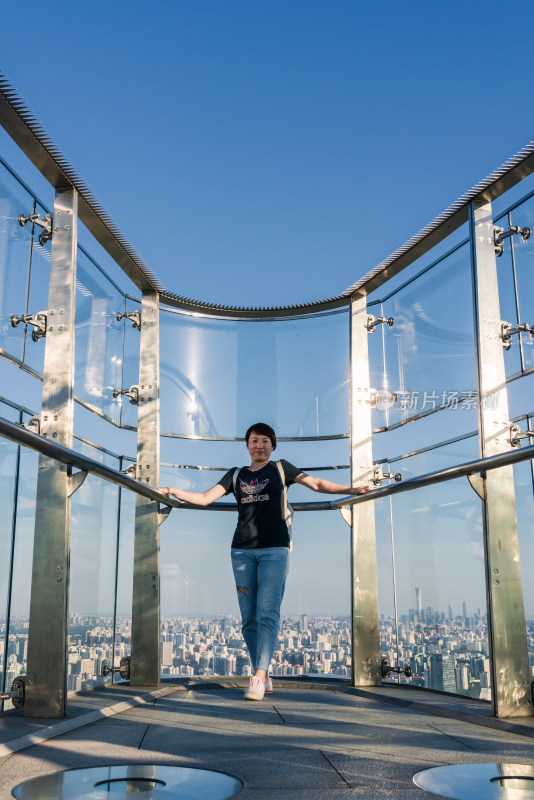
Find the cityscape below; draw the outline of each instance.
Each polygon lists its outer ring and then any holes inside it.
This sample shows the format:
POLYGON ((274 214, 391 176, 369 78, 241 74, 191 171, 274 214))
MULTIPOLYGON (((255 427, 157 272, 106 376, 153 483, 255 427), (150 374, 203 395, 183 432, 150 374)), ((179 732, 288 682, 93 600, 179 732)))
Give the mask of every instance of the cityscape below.
MULTIPOLYGON (((491 700, 491 683, 486 615, 479 609, 469 616, 464 602, 461 615, 454 616, 450 605, 447 612, 422 607, 420 590, 416 589, 416 607, 399 617, 397 640, 395 618, 389 614, 380 616, 381 657, 389 660, 391 666, 410 667, 411 676, 392 674, 388 680, 491 700)), ((217 616, 165 617, 161 624, 161 673, 163 679, 174 677, 247 676, 251 667, 241 630, 239 618, 235 615, 217 616)), ((283 617, 271 667, 272 676, 323 676, 349 680, 351 673, 351 629, 349 616, 301 616, 283 617)), ((71 613, 69 619, 69 637, 67 691, 83 691, 107 681, 103 676, 104 666, 119 666, 121 658, 131 654, 131 618, 117 616, 114 655, 112 617, 82 615, 71 613)), ((5 686, 9 688, 15 678, 25 673, 28 637, 28 616, 11 618, 7 642, 6 675, 5 686)), ((534 678, 534 617, 527 620, 527 636, 531 674, 534 678)), ((6 618, 0 620, 0 663, 4 662, 6 618)))

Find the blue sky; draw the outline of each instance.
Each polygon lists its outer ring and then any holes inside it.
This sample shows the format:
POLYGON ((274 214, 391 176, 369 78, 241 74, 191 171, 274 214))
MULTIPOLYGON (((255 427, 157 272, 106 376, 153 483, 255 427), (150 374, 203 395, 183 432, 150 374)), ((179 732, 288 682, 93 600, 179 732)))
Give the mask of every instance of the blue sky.
POLYGON ((233 304, 272 305, 318 299, 338 293, 389 254, 463 192, 532 139, 534 109, 530 101, 532 2, 514 0, 506 6, 493 2, 385 2, 244 0, 146 3, 130 2, 74 4, 59 0, 45 14, 41 3, 30 0, 22 10, 12 3, 3 9, 2 69, 139 252, 170 290, 192 297, 233 304))
MULTIPOLYGON (((231 304, 268 306, 319 299, 341 292, 413 235, 444 208, 533 138, 534 112, 530 97, 533 3, 513 0, 507 6, 478 0, 365 4, 356 1, 252 0, 141 3, 130 2, 74 4, 59 0, 50 8, 31 0, 22 8, 12 3, 2 10, 1 69, 141 255, 170 290, 194 298, 231 304)), ((323 515, 298 515, 297 547, 288 610, 348 609, 348 529, 336 513, 329 525, 328 573, 336 578, 319 592, 311 576, 313 564, 325 566, 323 515)), ((402 610, 413 603, 413 586, 422 585, 426 602, 445 608, 450 590, 442 552, 451 519, 443 512, 427 552, 421 543, 428 526, 423 515, 412 541, 419 549, 416 578, 406 569, 398 579, 402 610)), ((191 557, 191 575, 195 575, 199 519, 185 511, 187 526, 174 514, 163 530, 164 561, 169 569, 191 557), (187 549, 175 531, 191 538, 187 549)), ((45 201, 50 190, 0 130, 0 153, 45 201)), ((225 518, 205 535, 203 553, 212 553, 211 578, 219 573, 220 554, 209 537, 232 527, 225 518)), ((482 581, 462 589, 471 609, 483 603, 482 581)), ((481 553, 473 550, 463 565, 482 577, 481 553)), ((187 464, 183 442, 167 459, 187 464)), ((379 554, 381 572, 388 572, 386 545, 379 554)), ((389 536, 385 509, 379 535, 389 536)), ((229 593, 232 583, 227 575, 220 578, 229 593)), ((381 576, 383 586, 390 587, 390 573, 381 576)), ((389 594, 383 606, 391 610, 389 594)))

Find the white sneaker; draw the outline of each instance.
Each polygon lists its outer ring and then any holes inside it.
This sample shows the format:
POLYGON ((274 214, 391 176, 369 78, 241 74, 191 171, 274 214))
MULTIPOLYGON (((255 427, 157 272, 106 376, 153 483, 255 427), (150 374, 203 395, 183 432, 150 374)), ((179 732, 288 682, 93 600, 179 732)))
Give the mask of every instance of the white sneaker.
POLYGON ((258 677, 252 676, 250 678, 249 685, 247 689, 244 694, 244 699, 249 700, 253 700, 258 701, 263 699, 265 690, 265 685, 262 679, 258 677))

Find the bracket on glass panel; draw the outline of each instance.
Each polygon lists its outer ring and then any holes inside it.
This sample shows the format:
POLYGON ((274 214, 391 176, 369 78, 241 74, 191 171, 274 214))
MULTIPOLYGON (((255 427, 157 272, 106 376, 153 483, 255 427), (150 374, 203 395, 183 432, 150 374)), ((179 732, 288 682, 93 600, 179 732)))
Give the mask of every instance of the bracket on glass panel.
POLYGON ((496 256, 501 256, 504 248, 503 245, 504 240, 514 235, 519 234, 523 240, 527 240, 530 236, 531 230, 527 226, 522 229, 518 226, 512 226, 505 232, 503 228, 495 226, 494 231, 494 244, 496 256))
POLYGON ((402 480, 402 476, 400 472, 394 474, 390 472, 384 473, 383 474, 381 466, 374 469, 373 474, 371 481, 376 487, 381 486, 383 480, 388 479, 393 479, 397 482, 400 482, 402 480))
POLYGON ((158 504, 158 513, 157 515, 158 527, 167 519, 169 515, 172 510, 172 506, 158 504))
POLYGON ((46 337, 47 327, 47 314, 44 312, 39 312, 35 315, 25 314, 19 316, 15 314, 10 316, 10 322, 12 327, 18 327, 21 322, 32 325, 34 329, 32 332, 32 339, 35 343, 41 338, 46 337))
POLYGON ((132 462, 126 469, 122 470, 122 473, 130 477, 136 478, 136 464, 132 462))
POLYGON ((351 507, 347 506, 342 506, 344 507, 339 508, 340 513, 343 519, 349 526, 350 527, 352 526, 352 522, 351 507))
POLYGON ((35 433, 40 434, 41 419, 39 415, 34 415, 27 421, 29 422, 24 422, 20 423, 23 427, 35 433))
POLYGON ((88 470, 79 470, 81 471, 72 474, 68 476, 68 484, 67 495, 70 497, 79 489, 84 482, 88 474, 88 470))
POLYGON ((388 658, 383 658, 381 662, 381 670, 383 678, 388 678, 391 673, 399 674, 404 674, 409 679, 412 675, 412 671, 409 665, 403 668, 398 667, 392 667, 388 658))
POLYGON ((119 321, 125 318, 131 321, 132 327, 140 330, 141 326, 141 312, 137 310, 135 311, 123 313, 117 312, 116 315, 117 320, 119 321))
POLYGON ((111 667, 107 665, 103 667, 102 675, 106 677, 111 674, 119 673, 121 678, 124 680, 130 680, 130 657, 122 657, 120 661, 120 667, 111 667))
POLYGON ((13 681, 10 692, 0 693, 0 702, 3 701, 10 700, 15 708, 19 709, 24 706, 25 698, 25 676, 19 676, 13 681))
POLYGON ((480 475, 476 474, 471 474, 466 476, 472 488, 481 499, 485 501, 487 499, 486 490, 486 486, 484 478, 480 475))
POLYGON ((134 385, 127 389, 114 389, 112 393, 113 398, 117 398, 121 396, 125 396, 129 397, 130 403, 136 405, 138 404, 139 400, 139 385, 134 385))
POLYGON ((392 327, 394 323, 394 318, 390 317, 389 318, 381 317, 377 318, 369 314, 367 318, 366 328, 369 333, 373 333, 376 327, 380 324, 386 324, 390 327, 392 327))
POLYGON ((511 346, 511 339, 513 335, 528 331, 531 337, 534 337, 534 325, 530 326, 526 323, 520 323, 513 329, 511 324, 507 322, 503 322, 501 325, 501 336, 503 343, 503 347, 508 350, 511 346))
POLYGON ((509 440, 512 447, 516 447, 520 446, 520 440, 526 438, 534 437, 534 431, 528 430, 522 433, 519 425, 513 423, 510 428, 510 438, 509 440))
POLYGON ((18 219, 19 224, 22 228, 29 222, 42 228, 42 232, 39 236, 39 243, 44 246, 48 240, 52 238, 52 218, 48 213, 41 219, 39 213, 34 213, 29 215, 19 214, 18 219))

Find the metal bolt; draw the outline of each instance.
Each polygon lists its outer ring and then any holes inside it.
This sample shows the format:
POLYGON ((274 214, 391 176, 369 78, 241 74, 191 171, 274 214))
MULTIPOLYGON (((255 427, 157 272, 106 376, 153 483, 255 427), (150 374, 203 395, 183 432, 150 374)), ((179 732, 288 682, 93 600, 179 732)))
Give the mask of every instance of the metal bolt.
POLYGON ((58 435, 57 432, 54 432, 53 434, 53 438, 57 438, 58 435))
POLYGON ((56 566, 56 570, 60 572, 64 569, 63 568, 62 565, 57 564, 59 565, 56 566))
POLYGON ((153 581, 155 581, 157 576, 155 575, 153 575, 152 578, 153 581))
POLYGON ((499 569, 495 568, 493 571, 495 575, 499 574, 499 569))
POLYGON ((57 583, 60 584, 64 581, 63 580, 62 577, 58 577, 57 579, 57 583))
POLYGON ((153 589, 156 589, 157 587, 156 583, 155 585, 154 583, 152 586, 153 589))
POLYGON ((51 327, 50 325, 49 330, 51 333, 54 329, 54 327, 52 326, 51 327))
POLYGON ((499 580, 495 580, 494 583, 494 584, 497 588, 500 584, 499 580))
POLYGON ((65 226, 64 227, 65 230, 69 230, 71 228, 67 225, 65 226))

